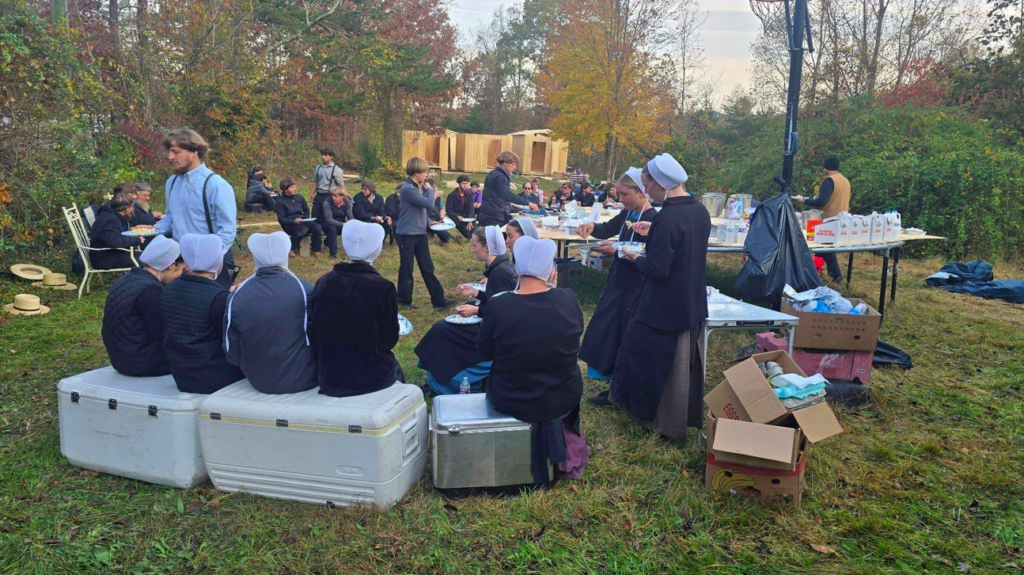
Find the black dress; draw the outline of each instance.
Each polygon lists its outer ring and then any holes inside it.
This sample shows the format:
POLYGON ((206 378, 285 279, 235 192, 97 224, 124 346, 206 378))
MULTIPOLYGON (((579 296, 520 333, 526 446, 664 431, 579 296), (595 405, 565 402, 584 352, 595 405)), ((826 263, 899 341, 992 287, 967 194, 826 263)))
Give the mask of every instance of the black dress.
POLYGON ((635 261, 643 281, 630 307, 631 316, 618 353, 610 395, 613 405, 626 411, 642 424, 671 438, 685 438, 687 427, 700 427, 703 416, 703 369, 701 353, 703 324, 707 317, 706 276, 707 241, 710 231, 710 215, 694 196, 668 198, 652 223, 645 256, 635 261))
MULTIPOLYGON (((642 282, 642 277, 635 264, 619 257, 616 253, 603 291, 583 339, 579 356, 592 369, 604 375, 611 375, 614 370, 616 358, 629 317, 627 310, 642 282)), ((595 225, 592 236, 599 239, 607 239, 617 235, 620 241, 633 241, 646 243, 646 237, 633 232, 625 225, 626 221, 653 221, 657 212, 649 207, 641 213, 624 210, 607 222, 595 225)))
MULTIPOLYGON (((477 335, 481 324, 462 325, 450 324, 443 319, 436 322, 423 337, 414 350, 422 366, 438 381, 442 383, 449 382, 460 372, 484 361, 477 351, 477 335)), ((506 255, 501 255, 488 265, 483 274, 488 278, 487 292, 480 292, 479 315, 483 318, 486 314, 487 300, 494 295, 515 289, 518 277, 513 264, 506 255)))

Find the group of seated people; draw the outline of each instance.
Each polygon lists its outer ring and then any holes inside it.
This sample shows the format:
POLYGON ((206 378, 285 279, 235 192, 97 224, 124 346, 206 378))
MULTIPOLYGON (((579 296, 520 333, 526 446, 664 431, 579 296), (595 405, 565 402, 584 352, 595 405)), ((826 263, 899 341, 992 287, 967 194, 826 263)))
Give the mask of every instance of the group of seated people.
POLYGON ((152 210, 149 204, 152 188, 146 183, 121 183, 114 187, 112 199, 100 206, 96 212, 90 231, 90 263, 94 269, 103 270, 131 268, 133 264, 131 250, 142 250, 145 238, 122 235, 136 226, 154 226, 162 214, 152 210))
POLYGON ((589 181, 585 180, 577 184, 566 182, 562 183, 557 190, 553 192, 547 203, 548 206, 561 208, 570 201, 575 201, 582 207, 592 207, 597 203, 604 205, 619 201, 614 183, 601 184, 596 191, 589 181))

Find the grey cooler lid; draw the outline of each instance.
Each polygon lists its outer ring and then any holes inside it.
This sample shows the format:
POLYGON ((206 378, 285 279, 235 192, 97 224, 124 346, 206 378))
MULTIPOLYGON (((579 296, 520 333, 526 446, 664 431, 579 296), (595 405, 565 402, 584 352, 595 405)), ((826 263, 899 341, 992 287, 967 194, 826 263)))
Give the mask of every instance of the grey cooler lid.
POLYGON ((462 430, 475 429, 490 429, 514 427, 529 427, 529 424, 496 410, 483 392, 472 394, 434 396, 432 412, 434 421, 437 428, 446 430, 452 426, 459 426, 462 430))

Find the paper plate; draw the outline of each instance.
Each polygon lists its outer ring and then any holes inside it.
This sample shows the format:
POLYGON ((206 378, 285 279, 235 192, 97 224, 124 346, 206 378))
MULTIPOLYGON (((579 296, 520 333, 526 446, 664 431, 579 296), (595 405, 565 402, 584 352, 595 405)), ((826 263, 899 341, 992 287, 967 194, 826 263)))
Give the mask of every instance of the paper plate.
POLYGON ((613 247, 618 251, 620 257, 623 257, 623 250, 627 247, 630 251, 644 256, 646 249, 645 243, 640 242, 631 242, 617 241, 612 243, 613 247))
POLYGON ((446 317, 445 320, 446 322, 458 325, 470 325, 482 323, 483 319, 476 315, 467 318, 461 316, 457 314, 453 314, 446 317))
POLYGON ((316 220, 316 218, 312 218, 302 218, 301 221, 304 222, 315 222, 316 220))
POLYGON ((450 218, 446 217, 437 225, 430 226, 430 229, 434 231, 445 231, 453 229, 457 226, 455 224, 450 218))
POLYGON ((399 325, 399 336, 405 336, 410 334, 413 330, 413 326, 411 322, 406 318, 402 315, 400 313, 397 317, 399 325))
POLYGON ((486 284, 478 283, 473 283, 465 284, 481 292, 486 292, 486 284))
POLYGON ((164 234, 158 229, 154 229, 150 230, 137 232, 132 230, 126 231, 120 234, 124 236, 135 237, 153 237, 164 234))
POLYGON ((547 215, 547 211, 545 210, 534 211, 528 210, 523 210, 519 213, 526 216, 537 217, 542 217, 547 215))
POLYGON ((475 218, 463 218, 462 221, 468 223, 472 223, 477 221, 477 219, 475 218))

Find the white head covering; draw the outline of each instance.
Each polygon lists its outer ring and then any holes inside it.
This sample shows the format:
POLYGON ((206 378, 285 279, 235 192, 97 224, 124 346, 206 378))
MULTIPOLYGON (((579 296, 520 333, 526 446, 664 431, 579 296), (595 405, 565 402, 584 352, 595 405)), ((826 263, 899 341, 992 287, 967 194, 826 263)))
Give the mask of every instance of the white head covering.
POLYGON ((175 262, 181 253, 179 245, 177 242, 162 235, 153 238, 150 242, 148 247, 142 253, 139 259, 140 262, 159 271, 164 271, 175 262))
POLYGON ((342 232, 342 241, 344 249, 350 260, 355 261, 363 261, 372 264, 382 251, 385 233, 383 227, 375 223, 368 223, 356 220, 345 223, 342 232))
POLYGON ((632 167, 625 171, 624 176, 626 176, 633 181, 640 190, 644 191, 645 187, 642 181, 642 168, 632 167))
POLYGON ((488 253, 493 256, 500 256, 507 253, 507 247, 500 227, 496 226, 487 226, 485 229, 488 253))
POLYGON ((198 234, 190 233, 183 236, 180 243, 181 254, 184 260, 191 270, 196 271, 213 273, 215 280, 222 265, 224 251, 223 246, 219 237, 211 234, 198 234))
POLYGON ((256 269, 266 267, 277 267, 288 268, 291 245, 290 237, 284 231, 278 231, 270 234, 254 233, 248 239, 247 244, 252 255, 256 269))
POLYGON ((552 240, 548 239, 537 240, 530 237, 524 237, 517 240, 513 248, 515 259, 515 266, 517 273, 521 276, 532 276, 547 282, 550 276, 554 264, 553 259, 557 251, 557 246, 552 240))
POLYGON ((687 181, 688 177, 687 173, 674 157, 667 153, 663 153, 648 162, 647 168, 654 180, 663 188, 667 190, 675 187, 687 181))
POLYGON ((540 239, 535 225, 532 219, 528 218, 517 218, 516 220, 520 225, 523 230, 525 236, 532 237, 535 241, 540 239))

